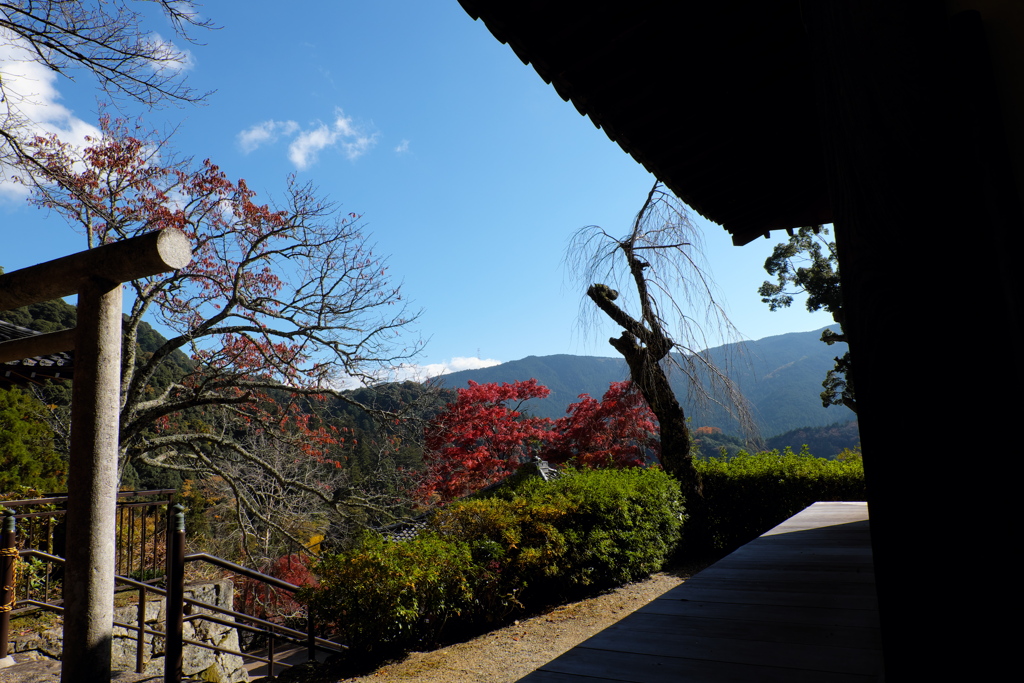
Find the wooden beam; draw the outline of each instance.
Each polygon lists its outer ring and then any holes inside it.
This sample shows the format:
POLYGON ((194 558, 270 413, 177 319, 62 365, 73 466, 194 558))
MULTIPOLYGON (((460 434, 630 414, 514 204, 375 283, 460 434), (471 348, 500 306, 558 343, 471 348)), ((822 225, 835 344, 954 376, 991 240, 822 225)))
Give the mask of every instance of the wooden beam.
POLYGON ((11 340, 0 343, 0 363, 3 363, 70 351, 74 349, 75 341, 75 328, 11 340))
POLYGON ((76 294, 83 279, 96 277, 109 282, 121 283, 184 267, 191 259, 190 242, 179 230, 167 229, 99 247, 5 274, 0 275, 0 310, 8 310, 42 301, 46 301, 76 294))

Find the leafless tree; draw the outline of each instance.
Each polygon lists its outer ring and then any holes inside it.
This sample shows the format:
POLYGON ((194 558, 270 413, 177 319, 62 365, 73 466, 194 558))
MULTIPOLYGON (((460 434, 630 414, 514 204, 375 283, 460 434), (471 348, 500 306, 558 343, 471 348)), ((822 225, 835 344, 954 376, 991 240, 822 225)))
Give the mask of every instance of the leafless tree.
POLYGON ((624 357, 633 379, 659 421, 663 467, 680 481, 687 496, 687 507, 691 517, 700 514, 703 492, 700 478, 694 466, 687 418, 669 383, 668 374, 672 369, 686 374, 693 398, 716 401, 730 408, 749 432, 752 424, 747 404, 725 373, 714 365, 705 350, 710 344, 705 329, 735 337, 733 327, 715 297, 702 257, 699 231, 691 224, 684 204, 655 183, 627 234, 618 238, 599 226, 585 226, 572 237, 566 258, 567 264, 588 286, 586 293, 591 302, 624 331, 608 341, 624 357), (631 305, 639 309, 636 315, 626 311, 631 305))
POLYGON ((240 555, 256 566, 265 566, 280 556, 311 551, 311 540, 328 535, 331 544, 343 543, 367 527, 382 527, 404 519, 409 511, 408 491, 412 488, 411 474, 392 461, 394 450, 387 441, 370 448, 377 460, 358 475, 344 463, 346 448, 339 446, 327 450, 319 458, 311 459, 304 441, 309 436, 301 431, 258 429, 239 423, 229 409, 218 409, 207 425, 219 436, 212 444, 203 444, 193 439, 182 439, 173 459, 166 463, 191 477, 201 477, 209 498, 217 500, 223 517, 235 520, 235 525, 221 526, 215 542, 219 551, 230 556, 240 555))
MULTIPOLYGON (((13 165, 32 159, 23 148, 24 142, 37 132, 30 110, 36 105, 33 94, 24 92, 17 85, 19 78, 25 86, 24 64, 33 64, 44 68, 36 73, 52 72, 71 80, 83 75, 94 79, 109 100, 138 102, 152 108, 167 103, 199 102, 207 95, 190 89, 182 78, 189 54, 145 27, 145 17, 135 8, 143 6, 141 0, 23 0, 14 2, 0 2, 0 124, 0 161, 13 165)), ((194 30, 214 28, 209 20, 202 18, 192 0, 149 0, 145 5, 161 9, 177 39, 192 43, 194 30)))

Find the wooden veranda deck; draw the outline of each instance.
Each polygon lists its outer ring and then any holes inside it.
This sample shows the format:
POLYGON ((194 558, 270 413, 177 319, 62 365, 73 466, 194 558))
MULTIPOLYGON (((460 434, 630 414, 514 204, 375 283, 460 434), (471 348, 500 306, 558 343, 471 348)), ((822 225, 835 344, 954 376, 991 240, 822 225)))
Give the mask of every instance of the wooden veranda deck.
POLYGON ((699 681, 711 683, 743 681, 801 683, 881 681, 883 670, 867 509, 865 503, 817 503, 590 639, 520 680, 526 683, 576 683, 619 681, 646 683, 699 681))

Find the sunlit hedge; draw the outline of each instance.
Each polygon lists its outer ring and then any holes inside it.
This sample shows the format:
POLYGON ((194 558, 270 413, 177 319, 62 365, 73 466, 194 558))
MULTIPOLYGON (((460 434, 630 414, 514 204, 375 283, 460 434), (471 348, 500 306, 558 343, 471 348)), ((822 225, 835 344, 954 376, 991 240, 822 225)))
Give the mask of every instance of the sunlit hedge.
POLYGON ((333 622, 347 645, 355 651, 368 651, 432 640, 438 635, 448 619, 462 616, 473 604, 472 581, 477 569, 472 562, 468 546, 462 541, 425 534, 406 542, 390 541, 377 534, 367 534, 354 549, 340 554, 326 556, 313 568, 319 578, 319 586, 302 589, 297 597, 308 604, 312 612, 320 622, 333 622))
POLYGON ((344 639, 354 650, 393 649, 437 641, 443 630, 502 619, 537 605, 561 601, 585 588, 604 587, 638 579, 661 567, 673 547, 683 518, 678 483, 659 470, 628 469, 568 472, 552 483, 528 478, 483 497, 449 504, 431 517, 428 531, 410 541, 392 541, 370 533, 351 551, 324 558, 315 569, 321 585, 301 593, 320 620, 332 622, 341 630, 344 639))
POLYGON ((859 460, 835 460, 813 457, 806 449, 794 454, 791 449, 768 451, 752 455, 742 451, 731 459, 711 459, 697 461, 697 468, 702 477, 713 542, 717 550, 727 550, 752 540, 816 501, 862 501, 866 499, 863 465, 859 460))
MULTIPOLYGON (((321 621, 334 623, 355 653, 387 652, 438 642, 448 632, 503 620, 529 609, 580 596, 581 592, 641 579, 662 566, 677 543, 683 524, 683 504, 677 482, 659 469, 569 471, 550 483, 535 477, 516 477, 512 483, 479 496, 449 504, 432 514, 424 532, 412 541, 394 541, 369 533, 352 550, 323 558, 314 568, 321 584, 300 594, 321 621)), ((860 462, 821 459, 788 450, 699 461, 713 542, 719 551, 747 542, 817 500, 864 500, 863 468, 860 462)))

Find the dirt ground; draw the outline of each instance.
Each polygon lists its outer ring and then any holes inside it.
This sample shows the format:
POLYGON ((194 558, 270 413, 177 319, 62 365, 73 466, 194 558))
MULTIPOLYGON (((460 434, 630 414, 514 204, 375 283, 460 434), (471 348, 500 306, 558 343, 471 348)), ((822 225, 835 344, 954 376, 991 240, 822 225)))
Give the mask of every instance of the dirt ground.
POLYGON ((346 683, 512 683, 681 583, 700 567, 687 567, 665 573, 658 573, 647 579, 583 601, 568 604, 467 641, 429 652, 414 652, 401 661, 389 664, 366 676, 341 679, 346 683))

